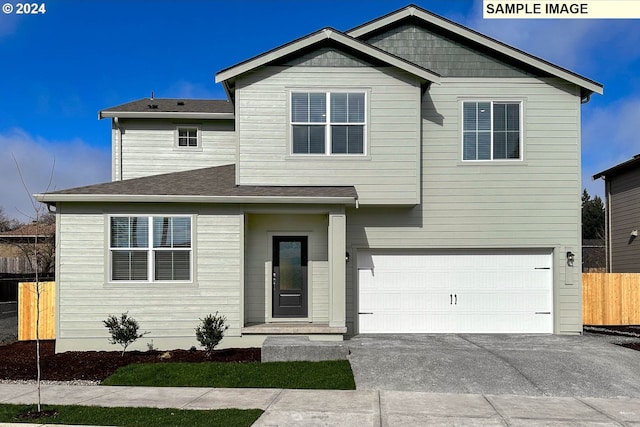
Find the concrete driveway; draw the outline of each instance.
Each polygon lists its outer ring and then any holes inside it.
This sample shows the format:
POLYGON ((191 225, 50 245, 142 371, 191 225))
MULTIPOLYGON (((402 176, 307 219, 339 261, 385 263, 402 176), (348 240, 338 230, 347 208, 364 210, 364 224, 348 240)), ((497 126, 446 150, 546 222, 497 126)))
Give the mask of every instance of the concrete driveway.
POLYGON ((421 391, 437 393, 507 394, 538 396, 610 397, 640 397, 640 352, 624 348, 594 337, 550 335, 470 335, 436 334, 430 335, 358 335, 345 342, 351 352, 349 357, 358 390, 384 390, 421 391))

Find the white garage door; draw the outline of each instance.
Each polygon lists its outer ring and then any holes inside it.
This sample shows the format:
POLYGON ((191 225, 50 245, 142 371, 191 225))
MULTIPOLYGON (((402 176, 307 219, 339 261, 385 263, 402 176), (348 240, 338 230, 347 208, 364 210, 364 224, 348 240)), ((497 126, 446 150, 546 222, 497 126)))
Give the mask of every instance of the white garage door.
POLYGON ((359 333, 553 333, 552 296, 552 254, 547 252, 485 253, 392 253, 358 252, 359 324, 359 333))

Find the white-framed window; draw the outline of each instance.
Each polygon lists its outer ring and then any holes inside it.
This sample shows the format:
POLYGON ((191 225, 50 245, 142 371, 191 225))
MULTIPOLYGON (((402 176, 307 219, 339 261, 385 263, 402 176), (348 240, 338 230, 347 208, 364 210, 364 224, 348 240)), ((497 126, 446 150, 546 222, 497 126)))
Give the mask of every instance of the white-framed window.
POLYGON ((197 126, 181 126, 176 129, 176 146, 180 148, 196 148, 200 147, 200 131, 197 126))
POLYGON ((110 281, 143 282, 190 281, 192 277, 192 218, 188 216, 110 216, 109 228, 110 281))
POLYGON ((291 124, 291 154, 296 155, 364 155, 366 150, 366 92, 362 91, 328 92, 304 92, 292 91, 290 100, 291 110, 290 120, 291 124))
POLYGON ((462 161, 502 160, 522 160, 522 102, 518 101, 462 101, 462 161))

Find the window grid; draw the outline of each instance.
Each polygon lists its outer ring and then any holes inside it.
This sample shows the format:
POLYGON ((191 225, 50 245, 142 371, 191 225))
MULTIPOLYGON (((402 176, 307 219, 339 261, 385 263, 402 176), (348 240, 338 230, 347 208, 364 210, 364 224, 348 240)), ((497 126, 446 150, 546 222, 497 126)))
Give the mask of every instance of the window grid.
POLYGON ((178 128, 178 147, 198 147, 198 128, 188 128, 178 128))
POLYGON ((176 281, 185 282, 192 280, 192 218, 187 216, 138 216, 134 217, 120 216, 112 216, 110 220, 110 281, 115 282, 125 281, 148 282, 176 281))
POLYGON ((291 92, 291 154, 296 155, 364 155, 366 143, 365 133, 366 125, 366 93, 361 91, 351 92, 291 92))
POLYGON ((522 160, 522 101, 462 101, 462 161, 513 161, 522 160))

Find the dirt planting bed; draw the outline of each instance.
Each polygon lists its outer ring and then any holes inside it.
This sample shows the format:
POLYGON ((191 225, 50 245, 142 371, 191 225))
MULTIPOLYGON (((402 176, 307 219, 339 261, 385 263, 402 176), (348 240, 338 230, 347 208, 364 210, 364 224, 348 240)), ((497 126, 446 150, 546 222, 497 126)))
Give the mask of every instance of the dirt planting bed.
MULTIPOLYGON (((119 351, 104 351, 70 352, 55 354, 54 347, 55 341, 41 341, 41 358, 42 380, 67 381, 80 380, 101 381, 116 371, 119 367, 134 363, 210 362, 249 362, 260 361, 260 348, 229 349, 215 350, 211 357, 207 357, 204 351, 175 350, 167 352, 159 351, 150 351, 142 352, 136 351, 126 352, 123 357, 119 351)), ((34 380, 36 376, 36 344, 32 341, 26 341, 0 346, 0 380, 34 380)))

